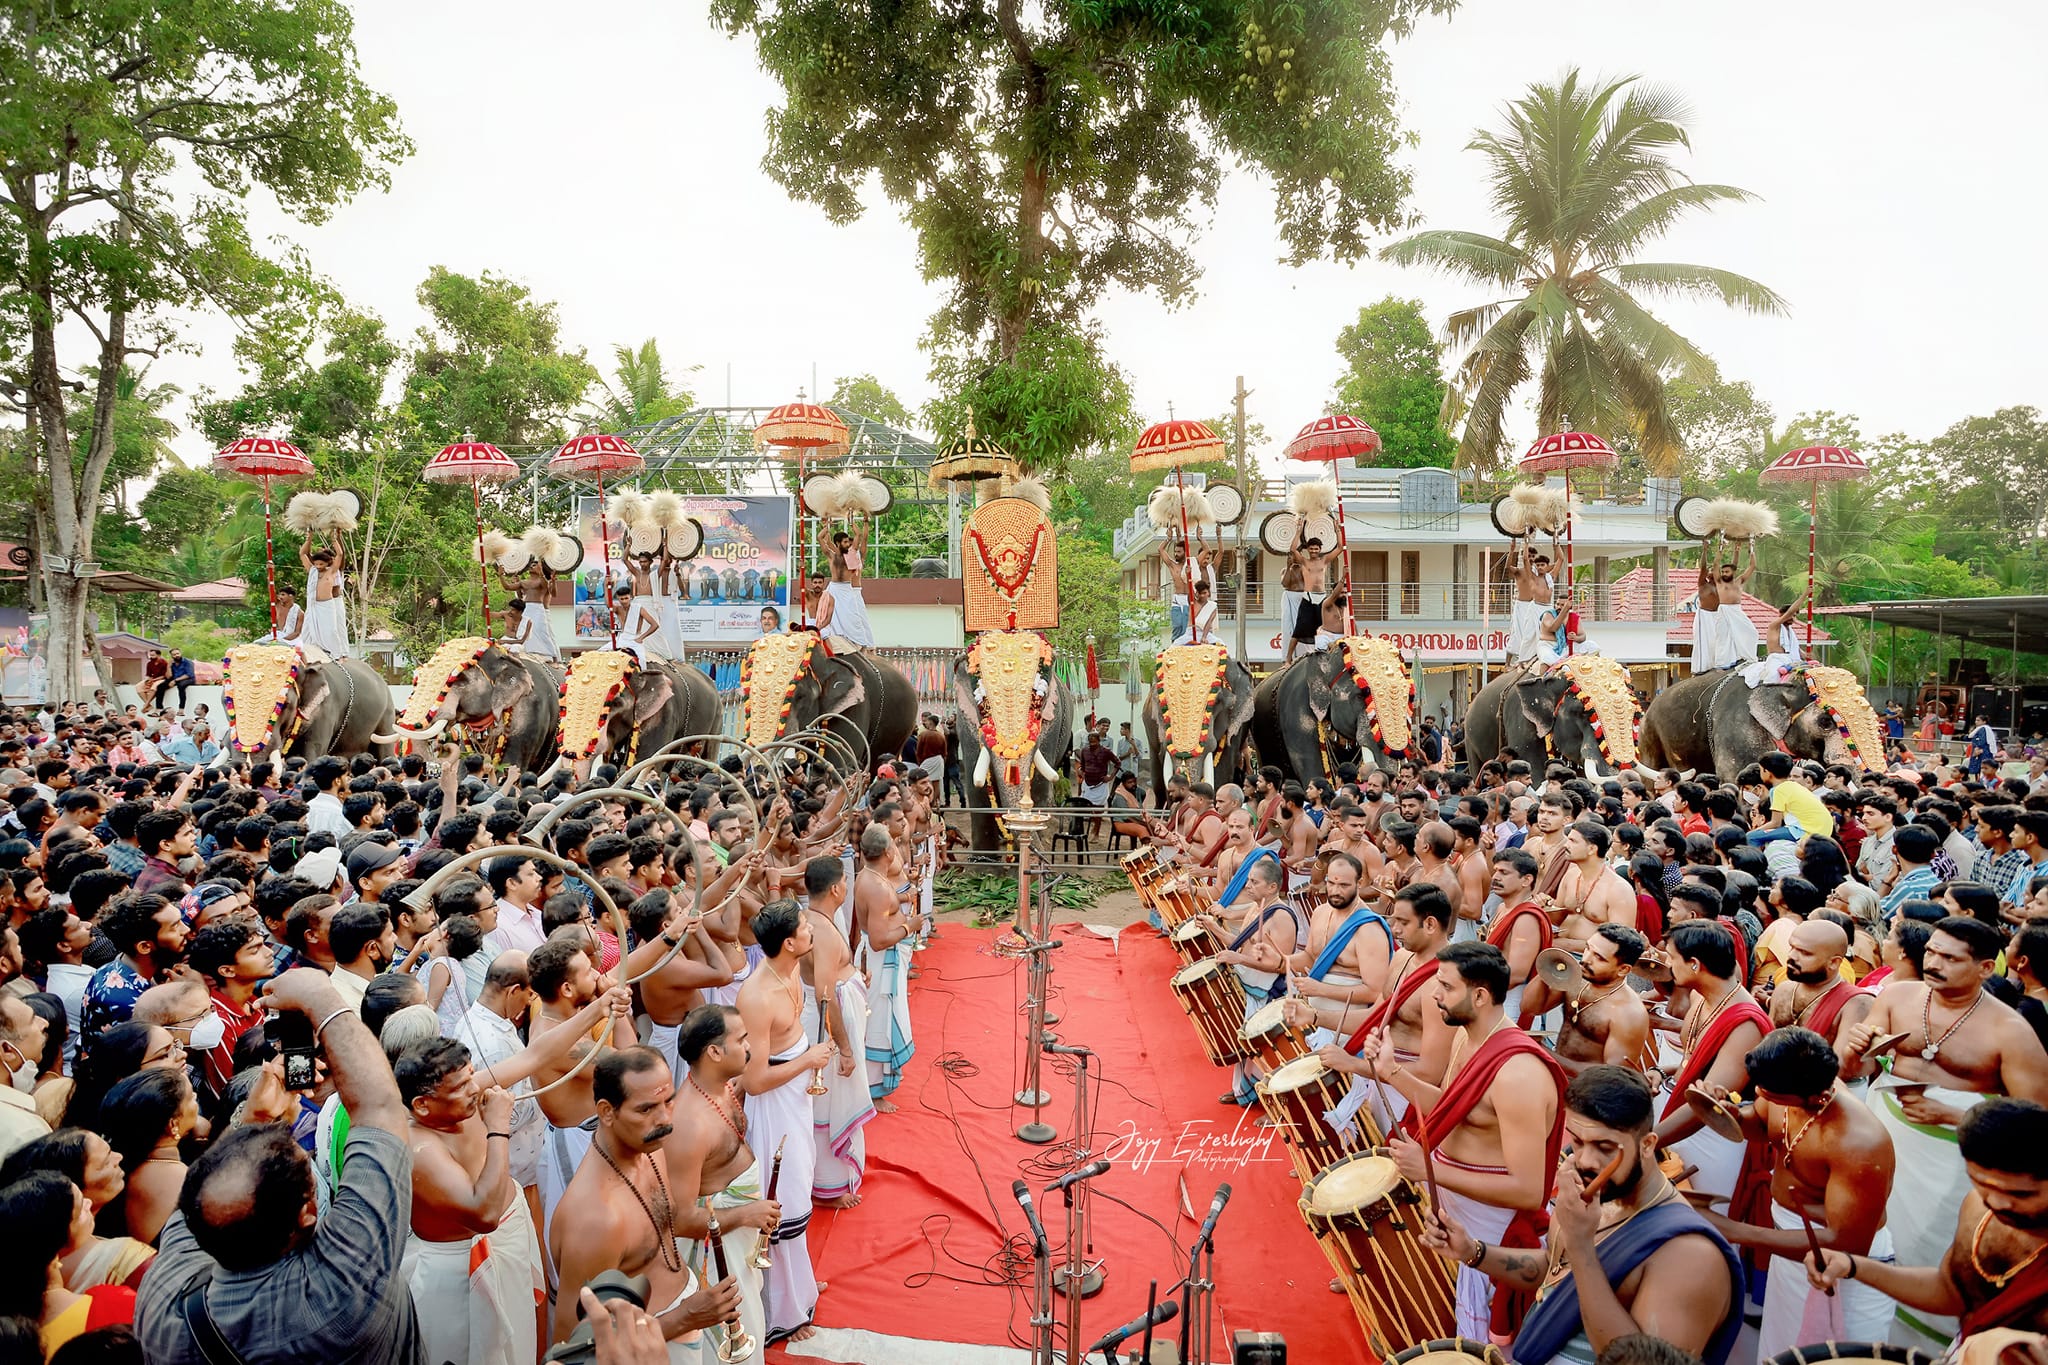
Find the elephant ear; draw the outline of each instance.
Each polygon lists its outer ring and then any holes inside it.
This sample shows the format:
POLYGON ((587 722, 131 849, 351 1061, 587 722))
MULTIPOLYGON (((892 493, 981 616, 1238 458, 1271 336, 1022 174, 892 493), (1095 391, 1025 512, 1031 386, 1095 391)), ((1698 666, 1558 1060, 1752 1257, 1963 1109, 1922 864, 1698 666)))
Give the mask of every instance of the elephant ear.
POLYGON ((1327 721, 1332 707, 1334 668, 1329 666, 1334 656, 1331 651, 1326 650, 1298 660, 1291 666, 1306 669, 1307 680, 1306 692, 1311 713, 1318 721, 1327 721))
MULTIPOLYGON (((303 728, 305 717, 317 715, 330 705, 334 694, 329 679, 330 668, 326 665, 314 665, 302 670, 296 713, 300 719, 296 728, 303 728)), ((276 737, 281 744, 285 736, 281 734, 276 737)))
POLYGON ((631 691, 631 723, 636 730, 647 727, 675 697, 674 679, 664 670, 659 668, 643 668, 639 674, 639 682, 631 691))
POLYGON ((1773 739, 1782 743, 1788 734, 1797 710, 1787 704, 1792 689, 1781 686, 1764 686, 1749 690, 1748 708, 1750 715, 1773 739))
POLYGON ((1516 702, 1523 716, 1537 734, 1548 740, 1554 731, 1556 720, 1555 703, 1553 699, 1547 701, 1541 700, 1532 706, 1530 694, 1534 689, 1515 684, 1513 689, 1517 695, 1516 702))
POLYGON ((1218 715, 1224 721, 1223 734, 1240 734, 1252 714, 1254 684, 1242 665, 1233 661, 1226 664, 1223 678, 1220 685, 1222 694, 1218 700, 1218 715))
POLYGON ((813 674, 820 676, 821 688, 818 713, 820 717, 842 714, 865 701, 867 694, 862 655, 856 654, 836 659, 824 655, 822 649, 814 651, 813 674))

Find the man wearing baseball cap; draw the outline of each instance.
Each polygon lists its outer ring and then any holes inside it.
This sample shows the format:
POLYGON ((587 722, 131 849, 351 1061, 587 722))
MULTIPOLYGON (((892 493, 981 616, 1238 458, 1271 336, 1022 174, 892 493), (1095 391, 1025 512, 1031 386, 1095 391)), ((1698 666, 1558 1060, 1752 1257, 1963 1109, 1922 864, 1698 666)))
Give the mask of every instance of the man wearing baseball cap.
POLYGON ((380 903, 383 891, 402 878, 404 871, 404 854, 395 846, 366 839, 356 844, 347 856, 346 867, 349 881, 362 901, 380 903))

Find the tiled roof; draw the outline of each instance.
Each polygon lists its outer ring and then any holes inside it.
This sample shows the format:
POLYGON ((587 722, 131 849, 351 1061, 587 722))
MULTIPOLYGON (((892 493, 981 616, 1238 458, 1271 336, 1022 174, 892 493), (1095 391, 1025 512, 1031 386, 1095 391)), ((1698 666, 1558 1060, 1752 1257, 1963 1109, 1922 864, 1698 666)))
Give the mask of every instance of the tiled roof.
MULTIPOLYGON (((1614 619, 1626 621, 1651 621, 1659 618, 1652 610, 1654 571, 1651 567, 1638 567, 1627 571, 1611 584, 1614 619)), ((1741 607, 1768 643, 1781 608, 1745 592, 1741 607)), ((1668 582, 1673 608, 1695 595, 1696 571, 1674 572, 1668 582)), ((1689 614, 1678 617, 1667 633, 1667 643, 1691 643, 1692 622, 1689 614)), ((1834 637, 1822 627, 1814 626, 1813 639, 1816 644, 1832 643, 1834 637)), ((1800 633, 1804 640, 1804 622, 1800 633)))

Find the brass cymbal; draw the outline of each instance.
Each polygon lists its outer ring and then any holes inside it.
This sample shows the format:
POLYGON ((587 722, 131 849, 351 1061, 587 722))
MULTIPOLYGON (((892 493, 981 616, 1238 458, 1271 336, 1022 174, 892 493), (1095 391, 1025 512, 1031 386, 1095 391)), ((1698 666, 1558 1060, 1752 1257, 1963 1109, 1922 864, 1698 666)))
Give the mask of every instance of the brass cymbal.
POLYGON ((1565 950, 1553 947, 1539 952, 1534 963, 1535 972, 1546 985, 1566 995, 1575 994, 1584 983, 1584 970, 1578 959, 1565 950))

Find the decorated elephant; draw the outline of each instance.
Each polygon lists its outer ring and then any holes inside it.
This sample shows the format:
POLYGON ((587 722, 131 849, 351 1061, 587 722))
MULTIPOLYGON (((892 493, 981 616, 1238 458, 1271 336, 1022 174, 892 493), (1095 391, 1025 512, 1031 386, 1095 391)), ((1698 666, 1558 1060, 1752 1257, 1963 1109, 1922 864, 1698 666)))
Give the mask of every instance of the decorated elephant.
POLYGON ((1861 767, 1883 766, 1883 729, 1854 675, 1843 669, 1809 665, 1799 670, 1789 682, 1749 686, 1740 667, 1690 676, 1660 691, 1644 712, 1640 747, 1645 764, 1698 772, 1711 771, 1726 782, 1763 754, 1781 749, 1797 757, 1861 767))
POLYGON ((1067 684, 1052 673, 1052 648, 1037 632, 984 631, 953 666, 952 681, 959 713, 959 746, 966 803, 972 811, 969 836, 973 847, 983 852, 1001 848, 1005 841, 995 819, 998 812, 1022 806, 1027 789, 1032 805, 1052 805, 1055 784, 1074 747, 1075 700, 1067 684))
POLYGON ((262 759, 283 755, 311 759, 326 756, 350 757, 364 752, 388 757, 392 746, 376 737, 391 734, 396 720, 389 686, 368 663, 343 656, 308 663, 295 646, 250 644, 228 651, 222 695, 233 752, 262 759))
POLYGON ((1288 778, 1305 783, 1319 778, 1332 780, 1338 764, 1352 762, 1390 772, 1414 745, 1414 688, 1394 643, 1379 637, 1353 635, 1300 658, 1262 679, 1252 698, 1251 735, 1262 764, 1279 767, 1288 778))
POLYGON ((689 735, 717 733, 722 727, 723 708, 715 685, 707 674, 691 664, 651 659, 642 665, 626 651, 589 651, 575 658, 561 687, 557 720, 560 758, 581 774, 597 763, 610 762, 622 767, 653 755, 675 740, 689 735))
POLYGON ((757 747, 805 729, 821 728, 843 740, 871 766, 900 752, 916 724, 917 698, 915 690, 899 669, 867 650, 834 656, 809 632, 784 632, 762 636, 752 644, 742 665, 741 684, 742 704, 741 739, 757 747))
POLYGON ((1610 776, 1642 766, 1637 737, 1641 714, 1638 698, 1623 664, 1603 654, 1576 654, 1545 676, 1531 666, 1509 668, 1478 691, 1467 711, 1466 724, 1468 760, 1475 766, 1506 752, 1525 761, 1540 775, 1551 762, 1563 763, 1592 777, 1610 776))
POLYGON ((426 744, 453 729, 475 747, 513 771, 534 772, 550 766, 556 757, 559 705, 564 669, 555 659, 508 650, 482 637, 460 637, 444 642, 416 672, 414 690, 392 733, 373 736, 378 743, 426 744))
POLYGON ((1244 751, 1253 710, 1254 684, 1249 672, 1216 644, 1171 646, 1159 654, 1153 685, 1144 705, 1143 720, 1152 757, 1152 791, 1163 794, 1169 773, 1180 770, 1195 779, 1219 785, 1238 782, 1244 770, 1244 751))

